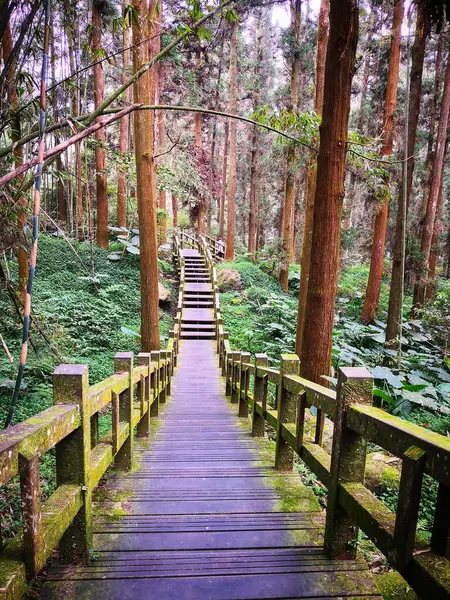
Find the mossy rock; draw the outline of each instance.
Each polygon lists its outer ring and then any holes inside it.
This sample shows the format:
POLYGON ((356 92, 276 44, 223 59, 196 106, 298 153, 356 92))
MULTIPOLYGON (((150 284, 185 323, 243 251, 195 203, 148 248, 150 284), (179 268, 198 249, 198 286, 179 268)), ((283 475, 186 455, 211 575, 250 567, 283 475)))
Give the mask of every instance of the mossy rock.
POLYGON ((375 580, 384 600, 418 600, 418 597, 409 585, 401 576, 398 572, 394 571, 375 575, 375 580))
POLYGON ((239 291, 243 289, 243 285, 241 276, 239 272, 235 269, 231 268, 223 268, 218 272, 217 277, 217 281, 220 292, 239 291))
POLYGON ((365 484, 371 491, 380 492, 388 489, 398 491, 400 483, 400 461, 396 462, 391 462, 393 457, 384 453, 376 452, 367 455, 365 477, 365 484))

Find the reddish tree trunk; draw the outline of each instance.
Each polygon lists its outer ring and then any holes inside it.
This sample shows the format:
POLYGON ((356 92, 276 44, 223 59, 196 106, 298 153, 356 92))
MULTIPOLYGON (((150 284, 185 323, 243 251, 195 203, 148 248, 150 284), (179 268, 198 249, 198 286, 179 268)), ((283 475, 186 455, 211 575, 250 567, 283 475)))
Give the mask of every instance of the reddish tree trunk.
MULTIPOLYGON (((290 143, 287 153, 286 181, 285 196, 283 214, 283 256, 281 264, 279 278, 282 289, 287 292, 288 288, 289 264, 293 263, 293 254, 292 250, 293 242, 293 216, 295 208, 295 202, 297 187, 297 146, 290 143)), ((293 54, 291 77, 291 101, 290 110, 294 112, 298 112, 299 94, 300 58, 299 51, 296 49, 293 54)), ((291 19, 294 39, 294 43, 298 45, 300 41, 301 11, 301 0, 295 0, 291 19)))
POLYGON ((355 63, 356 48, 358 39, 358 7, 357 0, 330 0, 330 37, 327 52, 325 72, 323 117, 320 129, 320 144, 318 157, 316 193, 315 197, 311 263, 303 338, 303 348, 308 348, 308 352, 304 352, 301 367, 302 376, 312 381, 323 383, 322 376, 329 375, 331 358, 332 338, 337 281, 342 205, 344 194, 344 182, 351 86, 355 63))
POLYGON ((229 121, 227 120, 225 124, 224 133, 224 150, 223 154, 222 175, 222 181, 220 199, 219 204, 218 227, 218 235, 219 239, 223 239, 224 235, 225 211, 225 200, 227 196, 226 192, 227 188, 227 167, 229 147, 229 121))
POLYGON ((439 237, 443 230, 443 224, 441 218, 441 214, 443 202, 443 191, 444 169, 441 174, 441 178, 438 202, 437 207, 435 223, 434 227, 431 247, 428 272, 428 282, 426 290, 426 300, 429 301, 433 298, 436 292, 436 270, 438 254, 439 237))
MULTIPOLYGON (((97 222, 97 242, 100 247, 108 248, 108 204, 107 189, 106 166, 106 133, 103 127, 96 132, 95 136, 98 143, 95 148, 96 182, 97 222)), ((92 24, 91 43, 95 61, 93 69, 94 73, 94 102, 95 108, 99 107, 103 101, 104 97, 104 82, 103 63, 97 60, 97 56, 102 46, 102 8, 103 4, 97 0, 93 0, 92 9, 92 24)), ((103 117, 98 117, 99 121, 103 117)))
MULTIPOLYGON (((161 189, 159 192, 159 208, 165 212, 161 214, 159 221, 159 240, 162 244, 166 242, 167 232, 167 219, 166 217, 167 203, 166 189, 161 189)), ((166 141, 166 135, 164 111, 157 111, 156 116, 158 123, 158 132, 160 151, 164 152, 166 141)), ((157 74, 157 92, 158 94, 157 103, 161 103, 161 99, 164 87, 164 66, 160 61, 157 65, 156 76, 157 74)), ((155 53, 159 52, 161 48, 161 32, 163 20, 163 5, 162 0, 159 0, 159 11, 157 23, 158 34, 155 40, 155 53)), ((160 158, 162 165, 165 161, 164 157, 160 158)))
MULTIPOLYGON (((227 233, 225 259, 231 262, 234 258, 235 238, 235 205, 236 183, 236 156, 237 134, 237 121, 233 118, 229 124, 229 161, 228 184, 227 207, 227 233)), ((237 22, 233 22, 230 49, 229 91, 229 112, 234 115, 237 109, 236 92, 237 66, 237 22)))
POLYGON ((450 102, 450 51, 447 56, 447 63, 443 94, 438 128, 431 183, 427 203, 422 232, 421 251, 423 258, 423 272, 419 280, 414 286, 413 301, 413 311, 416 315, 419 309, 423 306, 426 286, 426 275, 428 271, 432 240, 438 204, 440 185, 443 170, 450 102))
MULTIPOLYGON (((158 281, 158 272, 157 211, 154 156, 153 151, 154 141, 155 119, 153 111, 137 111, 134 117, 134 139, 136 163, 136 186, 139 221, 140 251, 141 318, 141 347, 144 352, 160 349, 158 302, 159 304, 158 281)), ((141 27, 133 22, 133 66, 135 73, 147 60, 148 54, 146 48, 142 41, 146 34, 144 25, 147 19, 150 25, 150 38, 154 32, 157 0, 150 0, 150 13, 147 14, 146 0, 132 0, 138 16, 141 27)), ((135 103, 147 103, 152 93, 151 73, 148 71, 137 80, 133 88, 135 103)))
MULTIPOLYGON (((119 165, 117 172, 117 227, 126 227, 127 205, 127 196, 126 192, 127 184, 127 172, 119 165)), ((130 118, 128 114, 127 116, 121 119, 120 123, 119 144, 120 159, 124 161, 129 150, 129 138, 130 118)), ((125 49, 123 55, 122 83, 126 82, 128 75, 127 71, 131 58, 131 51, 126 48, 130 47, 131 34, 130 27, 125 27, 123 33, 123 44, 125 49)), ((131 88, 127 88, 125 95, 125 102, 128 104, 131 100, 131 88)), ((126 4, 123 2, 123 11, 125 10, 126 4)))
POLYGON ((402 268, 403 260, 403 229, 404 219, 407 219, 414 169, 414 153, 419 115, 426 38, 425 17, 423 9, 419 5, 417 15, 415 39, 412 50, 412 60, 410 78, 410 99, 409 103, 407 156, 412 158, 407 161, 407 183, 406 192, 407 214, 403 214, 403 199, 405 191, 402 178, 399 188, 395 238, 387 323, 386 334, 386 340, 389 342, 398 338, 399 332, 399 324, 402 317, 402 280, 404 276, 402 268))
MULTIPOLYGON (((22 303, 25 298, 25 293, 28 276, 28 257, 25 249, 24 230, 27 220, 26 216, 27 200, 25 196, 21 196, 18 201, 17 208, 17 225, 19 232, 21 245, 18 248, 18 294, 22 303)), ((15 60, 11 60, 6 74, 6 81, 8 102, 13 111, 18 107, 18 97, 16 83, 15 60)), ((13 48, 10 25, 8 21, 6 25, 2 38, 3 61, 6 63, 11 55, 13 48)), ((11 138, 13 143, 21 138, 21 125, 20 116, 18 113, 13 117, 11 131, 11 138)), ((18 168, 22 166, 24 159, 23 150, 23 146, 17 146, 14 151, 14 155, 15 167, 18 168)), ((20 175, 18 179, 23 179, 24 175, 20 175)))
MULTIPOLYGON (((375 214, 369 277, 361 319, 363 323, 371 323, 375 317, 378 308, 383 270, 385 242, 389 208, 389 198, 390 176, 386 181, 385 197, 380 208, 375 214)), ((401 30, 404 11, 404 0, 399 0, 394 8, 388 74, 382 135, 383 137, 382 154, 389 157, 392 153, 393 145, 394 116, 396 110, 400 56, 401 30)))
MULTIPOLYGON (((311 156, 308 163, 307 184, 307 190, 305 200, 305 212, 300 273, 300 281, 298 311, 296 339, 296 352, 300 359, 302 358, 302 345, 305 314, 310 268, 315 192, 316 194, 316 158, 311 156)), ((315 108, 316 113, 321 115, 323 106, 325 66, 329 34, 329 22, 330 0, 322 0, 320 9, 318 31, 316 58, 316 75, 315 108)))

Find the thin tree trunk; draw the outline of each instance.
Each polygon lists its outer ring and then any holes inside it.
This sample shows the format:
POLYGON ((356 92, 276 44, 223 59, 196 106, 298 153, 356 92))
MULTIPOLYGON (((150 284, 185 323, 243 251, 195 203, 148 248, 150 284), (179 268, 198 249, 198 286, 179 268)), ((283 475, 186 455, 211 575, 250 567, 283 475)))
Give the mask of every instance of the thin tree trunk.
MULTIPOLYGON (((159 228, 159 237, 160 243, 164 244, 166 242, 167 230, 167 218, 166 218, 167 202, 166 189, 161 189, 159 192, 159 208, 164 212, 161 214, 159 228)), ((165 116, 163 111, 157 111, 158 127, 158 132, 160 151, 164 152, 166 141, 165 116)), ((157 83, 158 97, 157 102, 160 103, 164 87, 164 67, 163 63, 157 63, 157 83)), ((163 20, 163 7, 162 0, 159 0, 159 8, 158 21, 157 25, 158 29, 157 41, 155 51, 157 54, 160 50, 161 46, 161 31, 163 20)), ((161 157, 161 163, 165 163, 165 158, 161 157)))
MULTIPOLYGON (((385 197, 380 208, 375 214, 369 277, 361 319, 363 323, 370 323, 375 318, 378 308, 383 270, 385 242, 389 208, 390 182, 390 177, 388 176, 385 183, 385 197)), ((393 145, 394 116, 396 110, 399 73, 401 32, 404 10, 404 0, 399 0, 394 8, 387 84, 382 135, 383 143, 381 152, 385 156, 392 155, 393 145)))
MULTIPOLYGON (((234 258, 235 238, 235 206, 236 184, 236 156, 237 134, 237 123, 234 118, 229 124, 229 169, 228 184, 227 207, 227 231, 225 259, 231 262, 234 258)), ((237 30, 238 26, 235 20, 232 25, 232 32, 230 48, 229 92, 229 112, 235 114, 237 109, 236 90, 237 68, 237 30)))
MULTIPOLYGON (((216 142, 217 138, 217 118, 214 118, 211 138, 210 161, 210 176, 209 185, 211 196, 215 195, 214 194, 215 159, 216 142)), ((214 106, 218 108, 220 97, 220 85, 222 73, 222 66, 224 51, 223 52, 224 44, 224 38, 222 37, 219 55, 219 63, 217 79, 214 101, 214 106)), ((211 232, 212 207, 209 207, 207 218, 207 232, 209 236, 211 232)), ((220 204, 220 199, 218 196, 217 201, 217 217, 219 220, 220 204)))
MULTIPOLYGON (((136 163, 136 185, 139 222, 140 250, 141 319, 141 347, 144 352, 160 349, 158 304, 159 300, 158 285, 158 259, 156 189, 153 147, 155 123, 154 111, 138 111, 134 116, 134 139, 136 163)), ((153 30, 157 0, 150 0, 150 14, 147 15, 146 0, 133 0, 133 4, 139 18, 141 27, 133 22, 133 66, 135 73, 147 60, 147 45, 142 43, 142 39, 146 36, 145 23, 148 18, 150 26, 153 30)), ((133 88, 135 103, 146 103, 151 93, 150 71, 137 80, 133 88)))
MULTIPOLYGON (((126 227, 127 215, 127 173, 120 163, 117 170, 117 227, 126 227)), ((129 148, 130 117, 128 115, 120 120, 119 145, 120 160, 125 161, 129 148)), ((131 38, 131 27, 126 24, 123 31, 123 45, 124 47, 122 73, 122 84, 126 81, 129 75, 129 67, 131 60, 131 51, 129 50, 131 38)), ((131 88, 128 88, 125 93, 125 103, 129 104, 131 100, 131 88)), ((126 3, 123 1, 122 10, 124 14, 126 7, 126 3)))
MULTIPOLYGON (((194 121, 196 154, 199 164, 201 165, 203 161, 203 151, 202 128, 202 113, 195 113, 194 121)), ((205 229, 204 223, 205 219, 205 198, 199 196, 198 200, 197 223, 197 230, 199 234, 203 234, 205 229)), ((200 94, 200 77, 199 73, 200 63, 200 49, 198 46, 196 50, 195 67, 196 86, 199 96, 200 94)))
MULTIPOLYGON (((297 326, 296 339, 296 352, 300 359, 302 358, 302 345, 306 305, 310 270, 314 207, 314 201, 316 189, 316 174, 317 174, 315 157, 311 156, 308 163, 307 182, 307 189, 305 201, 305 212, 302 248, 297 326)), ((319 15, 316 62, 315 112, 321 116, 323 107, 325 66, 329 34, 329 22, 330 0, 322 0, 319 15)))
MULTIPOLYGON (((259 132, 259 127, 254 124, 252 133, 251 154, 249 204, 249 214, 248 221, 249 225, 248 232, 248 250, 250 258, 254 261, 256 250, 256 206, 258 178, 258 154, 259 132)), ((253 110, 256 111, 259 105, 260 99, 261 73, 261 65, 263 57, 262 52, 262 18, 260 12, 258 16, 258 20, 255 29, 256 45, 255 50, 254 85, 253 110)))
MULTIPOLYGON (((17 226, 19 231, 20 243, 18 250, 18 295, 21 302, 23 303, 25 299, 25 292, 28 276, 28 258, 25 246, 25 237, 24 230, 27 220, 26 214, 27 204, 27 200, 25 196, 21 196, 18 200, 18 207, 17 226)), ((6 76, 7 96, 10 107, 14 112, 18 107, 18 97, 16 83, 15 60, 10 60, 7 70, 6 76)), ((13 49, 11 31, 9 21, 5 27, 2 39, 3 60, 5 65, 11 55, 13 49)), ((13 143, 21 138, 21 122, 19 114, 14 114, 11 126, 11 138, 13 143)), ((23 146, 17 146, 14 151, 15 168, 21 167, 24 161, 23 146)), ((24 176, 23 174, 17 179, 22 180, 24 176)))
MULTIPOLYGON (((293 262, 292 244, 293 232, 293 216, 295 208, 295 202, 297 186, 297 146, 291 143, 288 148, 287 153, 286 182, 283 216, 283 256, 281 264, 279 277, 281 288, 287 292, 288 288, 289 265, 293 262)), ((301 0, 295 0, 295 4, 293 8, 293 13, 291 18, 295 48, 293 54, 291 78, 291 101, 290 110, 294 112, 298 112, 299 96, 300 53, 297 47, 300 41, 301 13, 301 0)))
POLYGON ((414 153, 420 109, 423 67, 424 63, 426 38, 425 17, 423 8, 418 6, 417 11, 416 30, 414 43, 412 49, 412 60, 410 78, 410 97, 408 111, 407 156, 411 157, 407 163, 407 173, 406 200, 407 214, 403 215, 403 203, 404 193, 403 176, 399 187, 394 249, 386 334, 386 341, 391 342, 397 339, 399 334, 399 325, 402 318, 402 281, 404 277, 403 268, 403 230, 404 220, 408 218, 409 204, 413 178, 414 166, 414 153))
MULTIPOLYGON (((97 130, 95 137, 97 142, 95 149, 96 181, 97 219, 97 244, 101 247, 108 248, 108 204, 107 189, 106 166, 106 133, 104 128, 97 130)), ((93 0, 92 9, 92 32, 91 37, 92 49, 95 60, 102 46, 102 8, 103 4, 97 0, 93 0)), ((103 63, 97 60, 96 61, 93 68, 94 74, 94 105, 96 109, 101 105, 104 99, 104 82, 103 63)), ((98 117, 99 121, 103 117, 98 117)))
POLYGON ((301 367, 302 376, 312 381, 323 383, 322 375, 329 375, 331 358, 332 338, 337 281, 342 205, 344 194, 345 161, 346 157, 351 86, 355 63, 356 48, 358 39, 358 7, 357 0, 330 0, 330 37, 327 52, 325 72, 323 115, 320 131, 320 143, 317 166, 317 179, 314 209, 311 264, 303 336, 303 348, 308 348, 308 352, 304 352, 301 367))
MULTIPOLYGON (((443 230, 443 224, 441 218, 441 214, 443 202, 444 165, 443 163, 437 208, 430 253, 428 273, 428 281, 426 291, 426 300, 428 301, 432 300, 436 292, 436 272, 439 244, 439 236, 443 230)), ((446 149, 445 156, 447 155, 447 147, 446 149)))
POLYGON ((175 229, 178 225, 178 213, 177 200, 176 196, 172 192, 172 208, 173 222, 173 226, 175 229))
POLYGON ((447 56, 447 63, 443 94, 438 128, 431 183, 428 198, 422 233, 421 247, 423 271, 419 279, 414 286, 413 301, 413 313, 417 315, 419 310, 423 307, 425 298, 426 280, 426 275, 428 271, 432 240, 436 217, 440 186, 440 181, 443 169, 448 121, 450 105, 450 51, 447 56))
POLYGON ((229 122, 227 119, 225 123, 224 134, 224 149, 223 158, 222 177, 222 181, 220 199, 219 213, 218 220, 218 235, 219 239, 224 239, 225 209, 225 200, 227 196, 226 192, 227 188, 227 167, 229 147, 229 122))

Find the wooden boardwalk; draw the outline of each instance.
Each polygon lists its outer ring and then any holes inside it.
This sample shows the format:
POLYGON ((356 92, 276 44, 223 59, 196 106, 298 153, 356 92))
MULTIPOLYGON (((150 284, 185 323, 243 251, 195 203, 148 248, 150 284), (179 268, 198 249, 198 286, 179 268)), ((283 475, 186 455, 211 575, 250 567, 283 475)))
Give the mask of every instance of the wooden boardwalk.
MULTIPOLYGON (((182 340, 178 365, 172 384, 172 396, 153 424, 153 435, 150 441, 136 440, 137 465, 134 471, 110 476, 97 494, 92 561, 76 567, 54 567, 42 592, 43 600, 81 599, 138 600, 224 600, 379 597, 364 564, 357 561, 330 561, 322 549, 323 515, 311 491, 302 486, 297 476, 278 472, 273 469, 272 442, 252 439, 244 419, 237 418, 235 408, 225 396, 224 382, 220 375, 214 341, 194 335, 212 331, 201 327, 211 325, 211 309, 187 306, 183 311, 183 323, 190 326, 182 340)), ((207 288, 192 288, 196 292, 208 292, 207 288)))

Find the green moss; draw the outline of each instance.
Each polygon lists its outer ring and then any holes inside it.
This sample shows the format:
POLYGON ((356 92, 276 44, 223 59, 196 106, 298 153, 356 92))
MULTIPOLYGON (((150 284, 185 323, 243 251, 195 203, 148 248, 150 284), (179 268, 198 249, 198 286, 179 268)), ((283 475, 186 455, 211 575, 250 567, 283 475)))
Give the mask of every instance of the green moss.
POLYGON ((275 510, 282 512, 322 512, 317 499, 311 490, 307 488, 303 485, 299 476, 295 474, 289 475, 284 474, 267 478, 268 485, 272 485, 276 489, 278 497, 275 510))
POLYGON ((384 573, 375 576, 375 580, 384 600, 417 600, 417 596, 413 590, 401 576, 398 572, 394 571, 390 572, 384 573))

